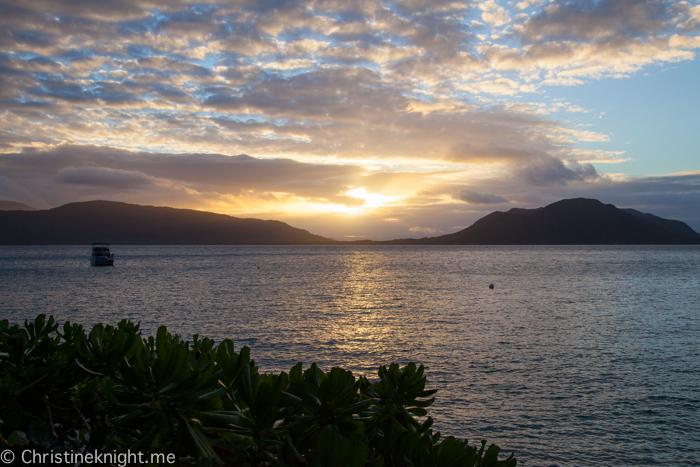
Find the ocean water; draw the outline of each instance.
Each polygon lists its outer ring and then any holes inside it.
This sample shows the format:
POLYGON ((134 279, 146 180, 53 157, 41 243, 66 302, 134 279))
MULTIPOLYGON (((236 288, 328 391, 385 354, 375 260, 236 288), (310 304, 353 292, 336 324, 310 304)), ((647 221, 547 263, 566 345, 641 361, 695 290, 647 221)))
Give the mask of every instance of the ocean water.
POLYGON ((570 247, 424 247, 406 246, 376 247, 113 246, 115 267, 89 267, 89 247, 0 247, 0 317, 18 323, 42 313, 85 324, 115 323, 124 318, 141 322, 144 333, 153 333, 161 323, 185 338, 195 333, 217 339, 232 338, 237 348, 247 344, 262 372, 287 370, 297 362, 318 363, 325 369, 338 365, 373 378, 380 364, 416 362, 425 365, 430 387, 439 389, 431 412, 441 433, 499 444, 505 453, 514 452, 522 466, 661 465, 700 465, 700 248, 696 246, 570 247))

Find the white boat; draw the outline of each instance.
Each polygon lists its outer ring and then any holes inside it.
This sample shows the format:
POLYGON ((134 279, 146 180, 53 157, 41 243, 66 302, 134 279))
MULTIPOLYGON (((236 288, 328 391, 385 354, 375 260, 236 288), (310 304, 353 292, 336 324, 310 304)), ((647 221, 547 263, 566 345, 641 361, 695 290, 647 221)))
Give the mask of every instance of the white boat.
POLYGON ((91 265, 96 266, 100 266, 113 265, 114 259, 114 254, 110 252, 109 247, 109 243, 93 243, 92 249, 92 253, 90 259, 91 265))

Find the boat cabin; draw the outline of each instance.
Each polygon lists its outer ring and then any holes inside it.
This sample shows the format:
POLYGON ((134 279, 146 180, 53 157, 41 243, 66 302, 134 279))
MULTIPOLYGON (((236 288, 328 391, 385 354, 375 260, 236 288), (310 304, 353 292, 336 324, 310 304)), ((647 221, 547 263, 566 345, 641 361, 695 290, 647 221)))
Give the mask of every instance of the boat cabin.
POLYGON ((94 255, 97 256, 110 256, 109 243, 93 243, 93 247, 92 250, 94 255))
POLYGON ((99 243, 92 243, 92 253, 90 259, 91 264, 96 266, 109 265, 113 265, 114 259, 114 254, 111 253, 109 248, 110 244, 101 242, 99 243))

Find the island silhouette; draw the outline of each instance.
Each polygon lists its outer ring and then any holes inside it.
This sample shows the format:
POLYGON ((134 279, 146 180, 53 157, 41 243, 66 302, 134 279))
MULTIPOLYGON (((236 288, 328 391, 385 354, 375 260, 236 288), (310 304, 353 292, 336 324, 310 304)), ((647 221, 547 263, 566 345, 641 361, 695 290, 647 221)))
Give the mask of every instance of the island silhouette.
POLYGON ((577 198, 562 200, 541 208, 531 209, 513 208, 506 212, 494 212, 480 219, 469 227, 451 234, 415 239, 340 241, 316 235, 280 221, 239 218, 227 215, 187 209, 147 206, 108 201, 93 201, 72 203, 48 210, 19 210, 32 207, 22 205, 11 210, 0 210, 0 245, 88 245, 97 240, 119 245, 398 245, 620 245, 643 244, 700 244, 700 235, 683 222, 664 218, 630 209, 621 209, 594 199, 577 198))

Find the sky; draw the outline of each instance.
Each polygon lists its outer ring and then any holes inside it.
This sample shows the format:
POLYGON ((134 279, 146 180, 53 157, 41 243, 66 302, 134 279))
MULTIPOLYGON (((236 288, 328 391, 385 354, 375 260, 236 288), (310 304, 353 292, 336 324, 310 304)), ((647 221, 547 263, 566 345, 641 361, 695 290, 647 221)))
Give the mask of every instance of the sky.
POLYGON ((203 210, 238 216, 279 220, 334 239, 383 239, 433 236, 461 230, 492 211, 540 207, 565 198, 585 197, 682 221, 700 232, 700 5, 699 1, 417 0, 275 0, 214 2, 110 0, 0 0, 0 198, 46 209, 68 203, 98 199, 203 210))

